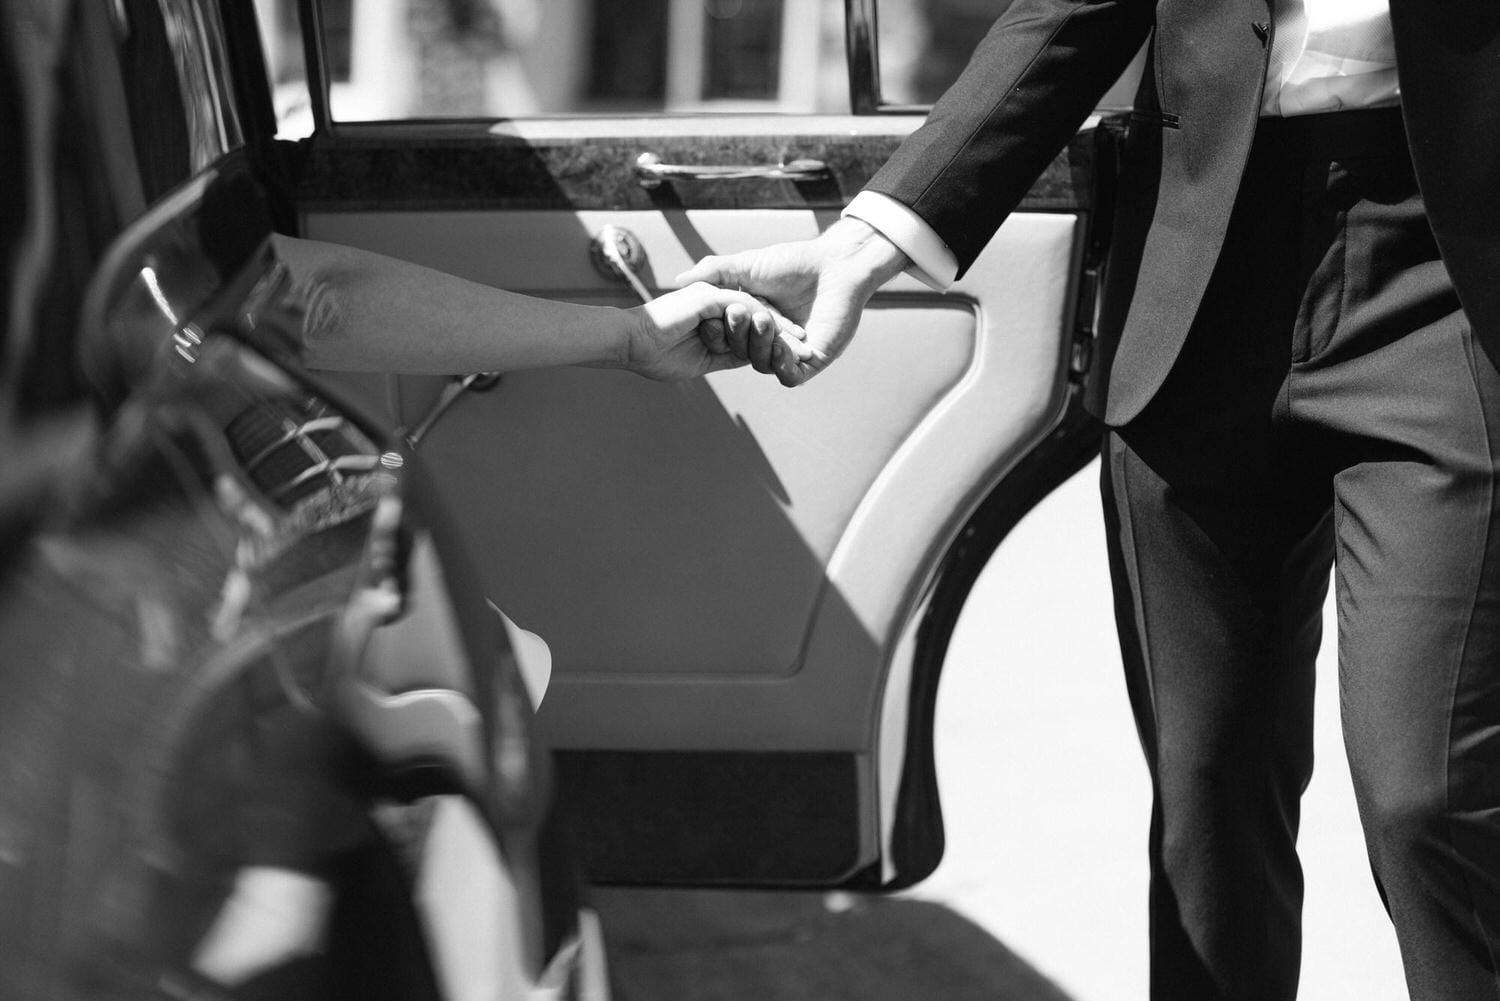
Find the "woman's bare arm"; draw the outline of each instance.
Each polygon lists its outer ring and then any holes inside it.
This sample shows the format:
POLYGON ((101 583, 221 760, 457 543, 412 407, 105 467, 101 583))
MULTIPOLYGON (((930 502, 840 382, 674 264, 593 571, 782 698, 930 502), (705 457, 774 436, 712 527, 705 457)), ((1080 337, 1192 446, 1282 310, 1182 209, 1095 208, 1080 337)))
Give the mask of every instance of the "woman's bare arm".
POLYGON ((743 363, 726 347, 725 320, 759 338, 800 334, 750 295, 699 283, 665 294, 646 305, 626 309, 559 302, 506 291, 386 256, 346 246, 277 235, 274 249, 311 302, 303 358, 311 367, 338 370, 441 374, 577 365, 624 368, 657 379, 688 378, 743 363))

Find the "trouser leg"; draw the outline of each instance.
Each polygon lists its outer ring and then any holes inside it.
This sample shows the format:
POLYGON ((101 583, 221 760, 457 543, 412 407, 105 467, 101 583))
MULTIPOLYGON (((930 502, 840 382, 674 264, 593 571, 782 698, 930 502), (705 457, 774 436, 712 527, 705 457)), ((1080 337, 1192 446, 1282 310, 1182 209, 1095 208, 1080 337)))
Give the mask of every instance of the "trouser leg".
POLYGON ((1291 354, 1291 334, 1305 282, 1322 245, 1304 251, 1302 170, 1292 165, 1252 163, 1237 203, 1223 253, 1177 364, 1145 413, 1109 438, 1103 465, 1106 521, 1127 684, 1153 783, 1150 875, 1151 997, 1157 1001, 1288 1001, 1295 996, 1299 965, 1302 879, 1295 850, 1300 796, 1310 776, 1313 673, 1332 551, 1326 483, 1320 490, 1297 462, 1287 462, 1275 419, 1291 354))
POLYGON ((1496 497, 1500 450, 1500 377, 1475 344, 1440 261, 1404 158, 1369 156, 1337 162, 1250 165, 1222 257, 1182 355, 1156 400, 1110 442, 1105 471, 1106 505, 1127 678, 1153 777, 1152 900, 1153 999, 1290 998, 1295 992, 1301 881, 1294 850, 1298 798, 1310 768, 1308 733, 1318 608, 1330 550, 1337 549, 1341 689, 1347 746, 1374 873, 1397 932, 1411 996, 1418 1001, 1500 998, 1496 958, 1500 927, 1500 535, 1496 497))
POLYGON ((1373 871, 1396 931, 1413 1001, 1500 1000, 1496 953, 1500 938, 1500 526, 1497 522, 1497 458, 1500 454, 1500 377, 1474 341, 1437 252, 1409 174, 1404 190, 1368 162, 1339 167, 1335 184, 1374 187, 1384 197, 1363 199, 1349 208, 1335 254, 1315 282, 1300 327, 1309 342, 1308 358, 1294 366, 1287 390, 1300 430, 1328 456, 1334 488, 1340 686, 1345 738, 1373 871))
POLYGON ((1295 996, 1300 954, 1301 873, 1295 851, 1300 797, 1311 773, 1313 664, 1320 641, 1322 603, 1331 553, 1327 518, 1291 510, 1264 494, 1225 496, 1210 484, 1191 483, 1155 467, 1118 435, 1111 435, 1105 460, 1107 511, 1128 687, 1152 777, 1150 937, 1152 999, 1288 1000, 1295 996))

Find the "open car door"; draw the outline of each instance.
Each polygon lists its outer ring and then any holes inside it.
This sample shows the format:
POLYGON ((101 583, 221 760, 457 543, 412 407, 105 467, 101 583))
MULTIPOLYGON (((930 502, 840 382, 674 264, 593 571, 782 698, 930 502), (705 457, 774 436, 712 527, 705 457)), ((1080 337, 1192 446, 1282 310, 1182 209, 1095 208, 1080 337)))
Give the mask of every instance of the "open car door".
MULTIPOLYGON (((943 844, 930 738, 936 685, 949 635, 974 575, 1012 523, 1094 453, 1097 435, 1079 408, 1091 359, 1093 291, 1102 257, 1114 130, 1093 122, 1049 168, 962 281, 942 295, 903 275, 877 293, 850 348, 828 372, 794 392, 746 368, 672 386, 602 369, 526 371, 460 384, 432 377, 350 380, 415 437, 495 603, 552 647, 554 671, 537 723, 556 754, 587 874, 594 881, 685 885, 901 887, 935 867, 943 844)), ((355 4, 302 0, 314 130, 289 159, 289 197, 301 235, 379 251, 510 290, 623 307, 639 301, 614 259, 624 257, 648 296, 700 258, 817 234, 922 118, 881 100, 874 1, 761 0, 736 4, 565 2, 355 4), (478 18, 488 56, 451 41, 464 18, 478 18), (402 91, 389 105, 363 109, 350 102, 375 86, 402 91), (603 112, 625 98, 635 102, 627 116, 603 112), (813 97, 831 67, 838 84, 813 97)), ((297 55, 296 20, 263 2, 262 33, 273 61, 297 55)))

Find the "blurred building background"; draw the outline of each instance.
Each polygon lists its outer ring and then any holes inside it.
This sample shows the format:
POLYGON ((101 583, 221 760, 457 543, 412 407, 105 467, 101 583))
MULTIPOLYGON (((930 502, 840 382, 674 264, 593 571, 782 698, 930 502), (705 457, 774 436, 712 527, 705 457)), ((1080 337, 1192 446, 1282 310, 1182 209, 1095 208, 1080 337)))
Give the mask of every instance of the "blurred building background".
MULTIPOLYGON (((843 34, 844 0, 324 0, 322 7, 332 71, 332 111, 337 120, 361 121, 426 117, 484 117, 761 111, 788 113, 840 113, 849 109, 843 34)), ((882 0, 879 6, 882 88, 885 99, 898 104, 929 103, 954 77, 1007 0, 882 0)), ((279 113, 288 133, 310 129, 295 0, 257 0, 264 40, 278 87, 279 113)))

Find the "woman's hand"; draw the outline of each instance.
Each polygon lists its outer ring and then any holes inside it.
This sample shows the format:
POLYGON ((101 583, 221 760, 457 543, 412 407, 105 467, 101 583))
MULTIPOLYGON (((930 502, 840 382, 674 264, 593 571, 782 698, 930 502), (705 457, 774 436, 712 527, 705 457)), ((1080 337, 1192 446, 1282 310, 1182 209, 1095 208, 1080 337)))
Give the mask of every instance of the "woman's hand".
POLYGON ((716 287, 705 282, 697 282, 628 310, 633 322, 624 366, 652 379, 665 380, 686 379, 742 365, 752 356, 769 358, 775 341, 801 344, 802 329, 750 294, 716 287))
POLYGON ((707 257, 678 277, 678 281, 705 281, 745 289, 771 302, 802 327, 796 339, 763 342, 728 339, 729 348, 736 357, 749 360, 760 372, 773 372, 785 386, 800 385, 830 365, 851 341, 864 308, 875 289, 911 263, 904 253, 867 223, 851 217, 838 220, 826 232, 811 240, 784 243, 732 255, 707 257))

